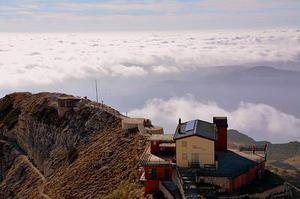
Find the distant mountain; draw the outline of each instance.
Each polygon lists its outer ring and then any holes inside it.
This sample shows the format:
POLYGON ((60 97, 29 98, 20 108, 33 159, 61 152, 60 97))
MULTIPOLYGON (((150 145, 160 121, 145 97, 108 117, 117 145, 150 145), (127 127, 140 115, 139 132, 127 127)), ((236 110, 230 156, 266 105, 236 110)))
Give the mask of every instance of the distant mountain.
POLYGON ((283 161, 287 159, 295 156, 300 155, 300 142, 296 141, 280 144, 274 144, 270 142, 266 141, 256 141, 252 138, 236 130, 231 129, 229 130, 228 131, 228 142, 231 144, 235 145, 236 147, 255 144, 256 145, 260 145, 268 144, 268 158, 271 160, 283 161))
POLYGON ((242 72, 240 73, 244 73, 248 75, 249 76, 269 77, 287 78, 296 78, 300 76, 300 72, 299 71, 295 71, 282 69, 275 68, 268 66, 255 66, 257 67, 253 67, 246 69, 242 72))
POLYGON ((226 74, 222 77, 226 82, 231 83, 247 83, 258 84, 256 83, 263 84, 261 83, 268 84, 273 84, 271 83, 278 84, 299 83, 300 81, 300 73, 299 71, 295 71, 280 69, 275 68, 268 66, 256 66, 254 67, 243 67, 239 70, 234 71, 226 74))
POLYGON ((246 70, 246 71, 256 73, 258 73, 256 72, 268 74, 275 73, 281 73, 283 72, 288 73, 293 71, 279 69, 268 66, 253 66, 255 67, 251 67, 247 69, 246 70))
POLYGON ((236 130, 231 129, 229 130, 228 131, 228 138, 229 142, 238 146, 241 145, 248 145, 255 144, 256 141, 252 138, 244 134, 243 134, 236 130))
POLYGON ((276 144, 266 141, 256 141, 252 138, 236 130, 228 130, 228 143, 229 147, 238 148, 241 146, 250 146, 254 144, 258 146, 261 146, 268 143, 267 154, 267 165, 269 169, 276 173, 280 175, 285 179, 293 184, 298 187, 300 187, 300 142, 296 141, 290 142, 288 143, 276 144))

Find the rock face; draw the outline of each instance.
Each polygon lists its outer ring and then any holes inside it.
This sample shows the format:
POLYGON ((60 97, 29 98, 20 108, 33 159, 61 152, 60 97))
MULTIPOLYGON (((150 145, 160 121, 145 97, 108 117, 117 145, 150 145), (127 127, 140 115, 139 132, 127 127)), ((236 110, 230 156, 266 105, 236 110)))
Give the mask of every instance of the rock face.
POLYGON ((57 103, 57 99, 66 95, 55 93, 41 93, 37 94, 23 93, 15 93, 6 96, 0 100, 0 154, 1 158, 0 167, 0 197, 10 198, 99 198, 115 188, 121 180, 129 180, 130 175, 134 176, 136 162, 143 149, 143 145, 139 146, 140 140, 144 139, 140 135, 123 132, 121 128, 121 114, 104 105, 96 104, 86 99, 82 99, 75 107, 69 108, 63 114, 59 114, 59 107, 57 103), (116 175, 112 176, 113 171, 120 171, 116 175), (109 181, 113 183, 104 183, 109 181))

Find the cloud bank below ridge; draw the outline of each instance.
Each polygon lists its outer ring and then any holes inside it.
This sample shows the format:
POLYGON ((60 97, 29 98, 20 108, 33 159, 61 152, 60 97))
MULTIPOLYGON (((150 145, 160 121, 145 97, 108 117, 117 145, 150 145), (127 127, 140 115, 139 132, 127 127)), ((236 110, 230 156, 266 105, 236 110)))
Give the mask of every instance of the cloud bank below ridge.
POLYGON ((160 99, 158 98, 149 100, 142 108, 133 110, 128 113, 130 117, 146 117, 151 119, 156 124, 163 126, 167 132, 173 132, 176 127, 178 118, 181 117, 185 121, 195 119, 199 119, 207 121, 212 121, 213 116, 227 116, 228 118, 229 128, 238 130, 258 140, 268 140, 277 143, 281 143, 296 140, 300 140, 300 119, 280 111, 271 106, 264 104, 258 104, 241 102, 235 110, 226 110, 214 102, 203 102, 196 99, 191 95, 187 95, 183 97, 174 97, 167 100, 160 99))

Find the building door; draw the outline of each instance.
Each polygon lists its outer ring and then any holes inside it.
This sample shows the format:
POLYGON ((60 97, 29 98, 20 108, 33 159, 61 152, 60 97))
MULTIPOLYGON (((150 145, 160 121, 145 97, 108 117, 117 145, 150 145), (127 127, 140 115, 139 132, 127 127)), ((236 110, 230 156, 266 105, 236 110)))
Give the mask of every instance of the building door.
POLYGON ((200 166, 199 157, 199 153, 192 153, 192 157, 191 155, 192 161, 192 166, 200 166))

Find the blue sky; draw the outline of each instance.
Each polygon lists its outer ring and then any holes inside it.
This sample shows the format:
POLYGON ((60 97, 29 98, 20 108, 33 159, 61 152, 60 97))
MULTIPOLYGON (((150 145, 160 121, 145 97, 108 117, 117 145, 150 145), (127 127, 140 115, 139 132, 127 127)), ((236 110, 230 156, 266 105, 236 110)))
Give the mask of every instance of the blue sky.
POLYGON ((169 0, 161 1, 141 1, 121 0, 117 1, 99 0, 71 0, 65 1, 53 0, 49 1, 33 0, 0 0, 0 31, 5 32, 15 31, 36 32, 43 32, 52 31, 56 32, 67 31, 91 31, 114 30, 122 30, 126 31, 135 30, 179 30, 202 29, 242 29, 288 27, 299 27, 300 21, 300 1, 296 0, 226 0, 222 1, 218 0, 182 1, 173 1, 169 0))

